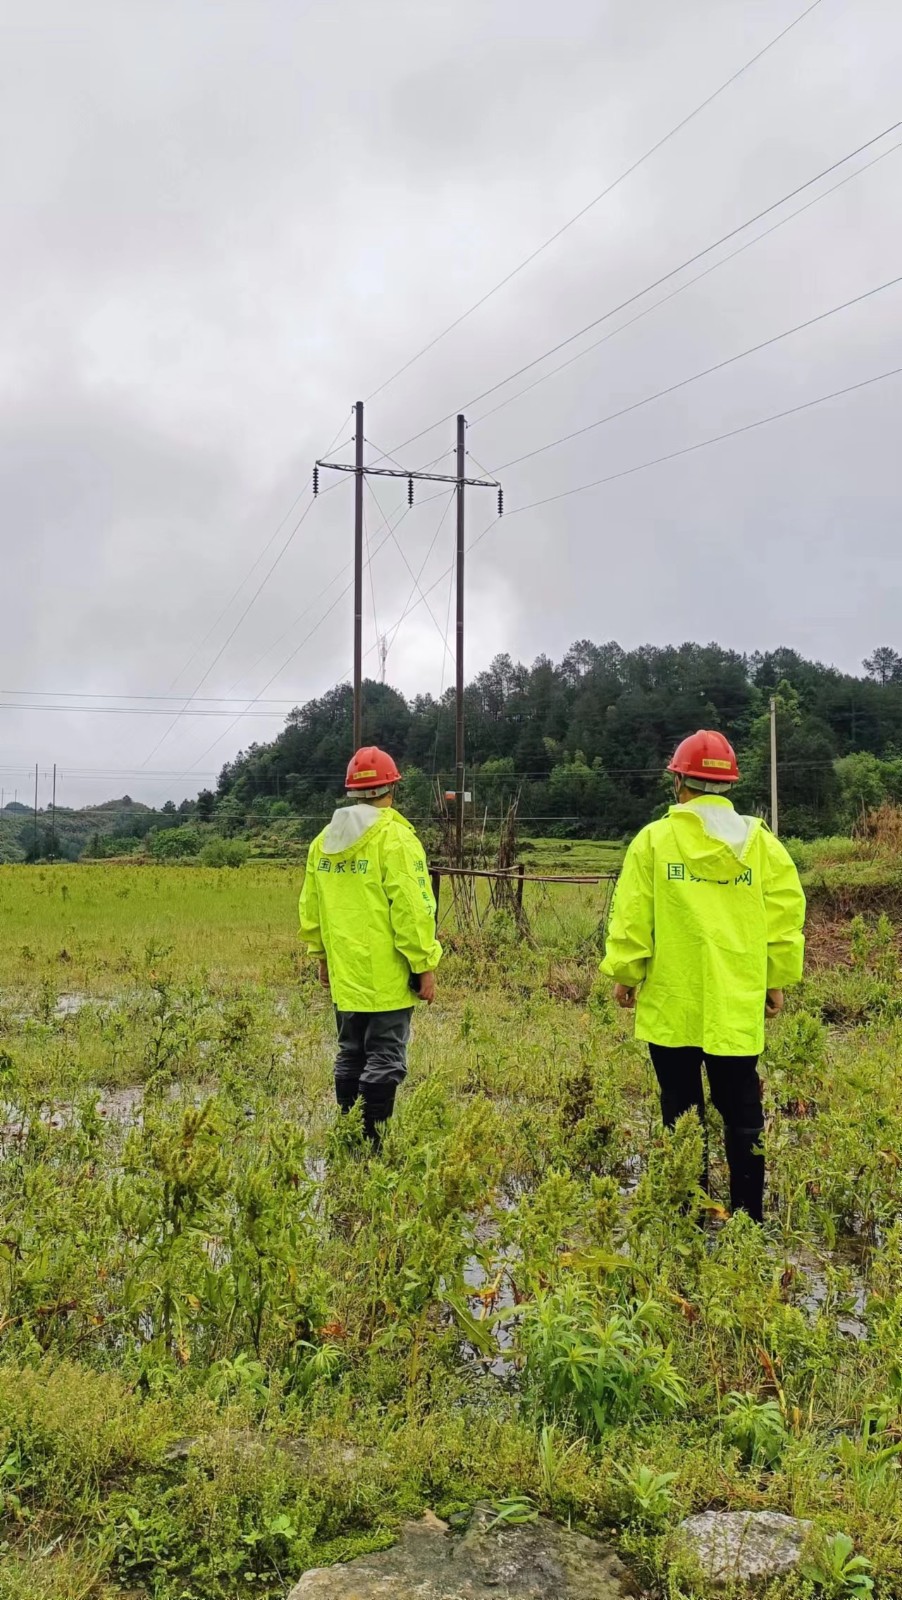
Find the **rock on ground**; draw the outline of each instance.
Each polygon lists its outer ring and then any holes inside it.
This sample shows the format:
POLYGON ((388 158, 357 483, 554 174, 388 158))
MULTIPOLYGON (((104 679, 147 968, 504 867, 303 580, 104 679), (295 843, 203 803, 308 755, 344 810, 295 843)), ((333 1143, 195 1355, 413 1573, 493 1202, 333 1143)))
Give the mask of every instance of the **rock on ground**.
POLYGON ((774 1512, 723 1512, 709 1511, 689 1518, 680 1524, 677 1534, 680 1547, 691 1552, 699 1562, 708 1580, 715 1586, 739 1580, 750 1583, 786 1574, 797 1566, 805 1543, 812 1530, 812 1523, 774 1512))
POLYGON ((487 1505, 479 1505, 463 1538, 451 1537, 445 1524, 429 1512, 420 1522, 405 1524, 398 1544, 387 1551, 360 1558, 345 1565, 307 1571, 287 1600, 418 1600, 621 1600, 623 1567, 610 1549, 592 1539, 566 1530, 545 1519, 529 1524, 488 1528, 493 1514, 487 1505))

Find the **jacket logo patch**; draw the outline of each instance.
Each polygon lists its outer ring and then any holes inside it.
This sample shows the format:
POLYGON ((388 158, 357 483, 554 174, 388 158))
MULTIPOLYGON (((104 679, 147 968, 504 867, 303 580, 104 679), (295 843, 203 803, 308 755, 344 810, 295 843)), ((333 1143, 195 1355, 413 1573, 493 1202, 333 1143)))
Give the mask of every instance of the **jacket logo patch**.
POLYGON ((329 860, 324 857, 320 859, 318 866, 318 871, 327 873, 331 871, 331 864, 329 860))
POLYGON ((667 876, 668 880, 684 881, 686 874, 684 863, 669 863, 667 867, 667 876))

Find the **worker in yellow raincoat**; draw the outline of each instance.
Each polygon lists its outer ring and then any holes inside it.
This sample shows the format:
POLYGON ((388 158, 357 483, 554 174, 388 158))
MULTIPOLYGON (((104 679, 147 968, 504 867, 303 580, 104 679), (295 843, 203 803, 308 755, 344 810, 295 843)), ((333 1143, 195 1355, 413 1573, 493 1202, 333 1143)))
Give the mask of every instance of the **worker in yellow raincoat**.
POLYGON ((727 794, 740 775, 734 751, 722 733, 701 731, 681 742, 668 769, 674 776, 675 802, 666 816, 642 829, 629 848, 614 898, 601 970, 614 980, 614 997, 621 1006, 636 1010, 636 1037, 648 1043, 658 1082, 664 1123, 671 1128, 682 1113, 695 1106, 704 1126, 703 1061, 713 1102, 723 1118, 732 1210, 742 1209, 759 1222, 763 1219, 764 1159, 760 1146, 764 1123, 757 1062, 764 1045, 764 1020, 782 1011, 786 987, 800 980, 803 965, 805 901, 797 871, 788 853, 760 819, 737 814, 727 794))
POLYGON ((392 758, 376 747, 358 750, 347 770, 346 791, 357 803, 337 809, 330 823, 310 846, 299 908, 301 937, 320 964, 320 982, 330 990, 336 1013, 339 1046, 335 1066, 336 1100, 344 1114, 362 1097, 364 1129, 375 1148, 381 1143, 380 1127, 392 1116, 397 1086, 405 1076, 414 996, 431 1005, 435 994, 435 971, 443 953, 436 937, 436 910, 423 848, 411 824, 394 808, 394 789, 401 776, 392 758))

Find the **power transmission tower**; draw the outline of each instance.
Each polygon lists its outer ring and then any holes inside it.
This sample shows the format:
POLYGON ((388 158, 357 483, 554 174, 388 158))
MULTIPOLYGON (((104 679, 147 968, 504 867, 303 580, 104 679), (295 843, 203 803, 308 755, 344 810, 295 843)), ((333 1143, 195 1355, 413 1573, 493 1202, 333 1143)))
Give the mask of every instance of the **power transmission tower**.
POLYGON ((363 743, 362 688, 363 548, 363 479, 368 476, 406 479, 408 484, 408 503, 413 505, 414 482, 447 483, 455 488, 457 503, 456 566, 456 714, 455 841, 457 862, 462 865, 465 777, 464 678, 465 598, 464 577, 465 551, 465 492, 467 487, 494 488, 498 495, 498 515, 503 513, 503 490, 498 480, 486 477, 469 477, 466 471, 466 419, 462 414, 457 416, 456 439, 456 471, 453 475, 385 466, 366 466, 364 459, 364 402, 355 404, 355 461, 353 465, 334 461, 318 460, 313 467, 313 494, 319 495, 319 470, 331 470, 355 474, 354 575, 354 647, 353 720, 355 749, 363 743))
POLYGON ((380 670, 380 682, 384 685, 386 681, 386 672, 388 645, 388 640, 386 635, 381 635, 379 642, 380 670))

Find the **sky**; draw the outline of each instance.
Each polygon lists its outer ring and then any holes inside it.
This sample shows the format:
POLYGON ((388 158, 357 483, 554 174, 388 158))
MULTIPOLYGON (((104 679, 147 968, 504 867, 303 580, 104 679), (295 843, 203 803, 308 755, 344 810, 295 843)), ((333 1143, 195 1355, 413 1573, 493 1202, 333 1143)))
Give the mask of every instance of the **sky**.
MULTIPOLYGON (((353 402, 364 399, 368 461, 452 473, 456 411, 467 414, 468 471, 502 479, 505 517, 488 488, 467 491, 467 676, 503 650, 526 662, 585 637, 624 645, 716 640, 741 652, 787 645, 853 672, 877 643, 902 644, 901 375, 869 381, 902 365, 902 283, 902 213, 902 103, 902 11, 895 0, 796 0, 453 0, 102 0, 35 0, 7 11, 0 74, 0 196, 6 241, 0 259, 0 788, 46 799, 55 762, 60 803, 86 805, 123 792, 151 802, 194 794, 247 744, 275 737, 288 710, 350 674, 353 482, 324 471, 315 504, 308 488, 314 458, 352 460, 353 402), (860 383, 865 387, 758 427, 746 426, 860 383), (882 138, 792 199, 783 198, 881 133, 882 138), (795 26, 720 93, 714 93, 799 16, 795 26), (743 353, 816 317, 819 321, 748 355, 743 353), (566 443, 540 448, 624 410, 566 443)), ((438 692, 452 681, 454 507, 440 486, 419 485, 410 511, 404 482, 375 478, 366 487, 365 668, 376 677, 384 637, 387 679, 406 693, 438 692)))

